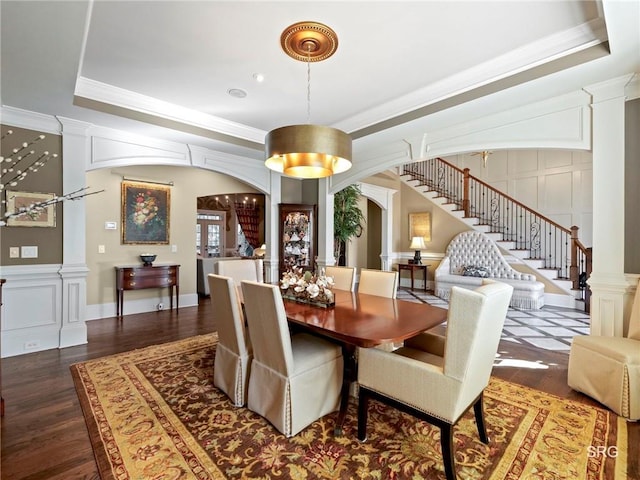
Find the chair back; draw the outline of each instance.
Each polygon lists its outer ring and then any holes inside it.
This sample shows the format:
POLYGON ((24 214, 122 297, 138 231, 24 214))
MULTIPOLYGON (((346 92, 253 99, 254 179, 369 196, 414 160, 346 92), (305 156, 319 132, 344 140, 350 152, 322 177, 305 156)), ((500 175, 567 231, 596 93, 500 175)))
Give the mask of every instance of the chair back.
POLYGON ((219 343, 238 355, 246 355, 248 351, 247 341, 248 339, 240 301, 239 301, 235 284, 232 278, 213 274, 208 274, 208 282, 211 295, 211 301, 214 306, 213 313, 216 328, 218 332, 219 343))
POLYGON ((240 285, 243 280, 258 282, 263 282, 263 260, 238 259, 236 260, 226 260, 217 262, 217 271, 218 275, 229 277, 233 279, 237 288, 241 302, 243 301, 242 292, 240 285))
POLYGON ((452 287, 448 314, 443 373, 460 381, 462 386, 458 402, 467 406, 479 395, 488 384, 508 308, 513 291, 513 287, 504 283, 484 280, 483 285, 475 290, 469 290, 459 287, 452 287))
POLYGON ((640 280, 635 293, 628 326, 627 338, 635 339, 636 340, 640 340, 640 280))
POLYGON ((374 295, 390 298, 396 298, 398 279, 398 271, 384 271, 361 268, 358 290, 359 293, 374 295))
POLYGON ((290 334, 283 301, 278 286, 256 282, 242 281, 241 285, 245 300, 244 304, 250 339, 252 344, 254 359, 284 376, 289 376, 293 370, 293 357, 290 334))
POLYGON ((334 287, 339 290, 354 291, 355 285, 355 268, 351 267, 337 266, 327 266, 325 269, 325 275, 334 279, 334 287))

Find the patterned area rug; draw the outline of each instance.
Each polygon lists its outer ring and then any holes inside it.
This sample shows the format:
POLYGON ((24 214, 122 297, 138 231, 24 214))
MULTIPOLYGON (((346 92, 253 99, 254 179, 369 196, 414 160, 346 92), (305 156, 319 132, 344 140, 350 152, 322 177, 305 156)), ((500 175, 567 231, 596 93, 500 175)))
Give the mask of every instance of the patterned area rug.
MULTIPOLYGON (((76 364, 71 369, 86 420, 102 479, 353 479, 444 479, 438 429, 376 402, 371 403, 367 442, 361 443, 356 439, 357 420, 355 403, 351 404, 342 437, 333 436, 334 414, 324 417, 293 438, 287 439, 262 418, 245 408, 234 408, 223 394, 213 386, 213 366, 217 337, 210 334, 76 364)), ((610 412, 569 401, 492 377, 485 394, 485 411, 490 444, 486 446, 479 441, 472 413, 468 413, 455 428, 455 455, 458 479, 599 479, 626 478, 626 423, 610 412)))

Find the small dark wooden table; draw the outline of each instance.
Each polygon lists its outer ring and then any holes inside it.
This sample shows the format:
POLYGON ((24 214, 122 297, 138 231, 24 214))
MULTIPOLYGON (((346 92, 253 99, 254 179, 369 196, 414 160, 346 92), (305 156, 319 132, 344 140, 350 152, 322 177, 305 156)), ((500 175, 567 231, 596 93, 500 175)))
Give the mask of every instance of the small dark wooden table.
POLYGON ((447 310, 427 304, 400 300, 334 289, 335 307, 325 308, 308 305, 285 299, 284 304, 289 323, 314 333, 337 341, 341 344, 344 358, 344 370, 340 409, 335 429, 336 434, 340 436, 347 410, 351 382, 357 381, 357 362, 355 354, 357 347, 370 348, 388 342, 400 342, 447 321, 447 310))
POLYGON ((124 291, 153 288, 169 288, 170 304, 170 309, 173 309, 173 295, 175 290, 176 302, 176 309, 179 309, 179 269, 180 265, 172 264, 168 265, 136 266, 116 266, 117 317, 123 316, 123 311, 124 291))
POLYGON ((409 270, 411 275, 411 289, 414 290, 414 271, 422 271, 424 280, 424 291, 427 292, 427 276, 428 266, 420 264, 398 264, 399 276, 403 270, 409 270))

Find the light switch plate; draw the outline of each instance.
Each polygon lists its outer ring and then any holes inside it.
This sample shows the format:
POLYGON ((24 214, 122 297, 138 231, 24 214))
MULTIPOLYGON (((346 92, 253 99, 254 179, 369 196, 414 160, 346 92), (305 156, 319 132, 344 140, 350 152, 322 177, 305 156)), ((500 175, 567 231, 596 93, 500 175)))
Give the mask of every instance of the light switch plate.
POLYGON ((20 248, 18 247, 10 247, 9 252, 9 257, 12 258, 20 258, 20 248))
POLYGON ((36 246, 22 246, 21 249, 21 254, 22 258, 37 258, 38 256, 38 247, 36 246))

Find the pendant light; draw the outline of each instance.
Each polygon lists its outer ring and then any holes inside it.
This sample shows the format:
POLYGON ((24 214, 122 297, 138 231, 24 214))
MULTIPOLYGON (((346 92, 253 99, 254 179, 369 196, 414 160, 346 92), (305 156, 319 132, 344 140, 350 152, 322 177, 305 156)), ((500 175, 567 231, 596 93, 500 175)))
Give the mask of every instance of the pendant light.
POLYGON ((351 169, 352 142, 351 137, 343 131, 325 126, 310 124, 310 86, 311 82, 310 63, 324 60, 334 54, 338 45, 338 39, 334 31, 325 25, 315 22, 299 22, 286 28, 281 35, 281 46, 285 53, 296 60, 307 62, 307 124, 286 126, 275 129, 268 133, 265 139, 266 155, 265 165, 269 168, 289 176, 301 178, 322 178, 351 169))

